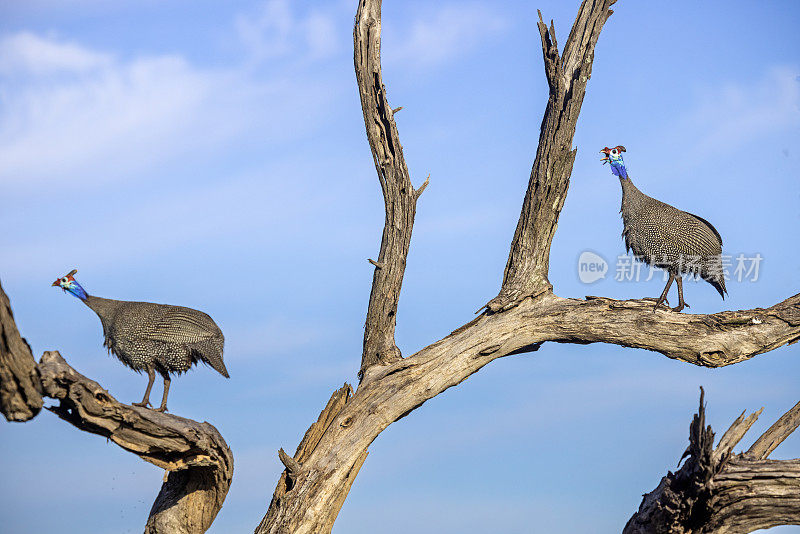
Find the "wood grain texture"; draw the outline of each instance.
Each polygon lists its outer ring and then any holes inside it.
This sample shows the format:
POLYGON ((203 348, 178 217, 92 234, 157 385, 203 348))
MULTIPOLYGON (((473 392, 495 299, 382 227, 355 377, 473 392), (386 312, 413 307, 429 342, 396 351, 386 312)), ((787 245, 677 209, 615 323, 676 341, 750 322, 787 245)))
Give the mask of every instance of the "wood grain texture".
MULTIPOLYGON (((561 55, 553 26, 538 22, 549 92, 537 151, 499 295, 485 306, 486 311, 438 341, 403 359, 395 342, 396 315, 418 199, 428 182, 413 189, 396 126, 383 83, 380 62, 381 0, 359 0, 354 32, 354 63, 367 136, 384 198, 386 215, 378 260, 369 259, 375 270, 368 306, 358 387, 355 393, 347 383, 336 390, 291 457, 281 447, 277 456, 285 467, 257 533, 312 534, 329 533, 375 438, 388 426, 498 358, 535 351, 547 343, 607 343, 650 350, 693 365, 717 367, 738 363, 800 339, 800 293, 768 308, 693 315, 653 309, 652 302, 640 300, 619 301, 601 297, 569 299, 556 296, 548 279, 550 247, 566 196, 575 155, 572 140, 591 71, 595 46, 614 0, 584 0, 561 55)), ((78 428, 108 437, 120 446, 170 471, 147 524, 147 533, 202 532, 211 524, 227 493, 233 471, 233 457, 212 425, 119 404, 97 384, 71 369, 57 353, 47 353, 33 373, 7 364, 9 348, 0 361, 18 380, 2 391, 17 418, 30 417, 25 407, 41 376, 40 390, 61 402, 53 411, 78 428), (28 376, 33 389, 20 394, 28 376)), ((678 476, 670 473, 644 501, 630 532, 739 532, 747 524, 781 524, 796 521, 797 499, 796 460, 777 464, 766 456, 797 427, 800 407, 790 410, 743 455, 731 453, 758 416, 738 417, 715 449, 702 406, 690 429, 689 458, 678 476)), ((13 325, 10 312, 0 319, 13 325)), ((25 354, 18 341, 14 353, 25 354)))
POLYGON ((80 430, 104 436, 125 450, 134 453, 146 461, 166 470, 168 474, 152 508, 145 529, 145 534, 188 534, 206 532, 224 503, 233 475, 233 455, 222 437, 212 425, 144 408, 120 403, 98 384, 82 375, 69 366, 57 351, 44 352, 38 367, 45 396, 59 400, 57 406, 48 409, 80 430))
MULTIPOLYGON (((547 341, 582 344, 602 342, 657 351, 671 358, 696 365, 716 367, 737 363, 800 338, 800 323, 795 322, 800 306, 800 294, 770 308, 703 315, 692 315, 660 310, 654 314, 651 301, 618 301, 600 298, 586 300, 566 299, 548 294, 536 300, 529 299, 502 313, 482 315, 441 340, 400 361, 373 370, 343 407, 336 406, 336 413, 310 454, 304 452, 302 474, 295 480, 291 489, 283 491, 285 472, 275 493, 280 493, 280 502, 273 500, 267 515, 281 520, 263 521, 255 533, 329 532, 349 487, 373 440, 393 422, 407 415, 428 400, 458 384, 497 358, 536 350, 547 341)), ((333 412, 325 408, 326 422, 333 412)))
MULTIPOLYGON (((731 451, 757 418, 761 410, 747 417, 740 416, 726 433, 717 447, 713 447, 714 433, 710 426, 705 426, 705 406, 701 392, 699 409, 690 426, 690 444, 684 455, 686 461, 676 473, 669 472, 652 492, 645 495, 639 509, 626 524, 622 534, 660 534, 745 533, 780 525, 800 525, 800 460, 769 460, 765 454, 754 455, 750 453, 735 454, 731 451)), ((795 407, 782 417, 781 421, 800 419, 795 407)))
POLYGON ((15 323, 9 299, 0 283, 0 410, 8 421, 24 422, 30 420, 38 414, 43 405, 40 383, 35 362, 29 345, 21 336, 15 323))
MULTIPOLYGON (((553 24, 548 29, 540 18, 539 27, 550 94, 543 121, 539 146, 499 296, 486 305, 487 312, 409 357, 401 358, 394 341, 396 308, 413 224, 416 197, 408 177, 391 108, 387 102, 380 69, 380 0, 360 0, 354 29, 355 67, 368 139, 384 195, 386 219, 378 261, 370 260, 376 269, 370 299, 358 390, 345 398, 339 389, 310 429, 294 457, 300 468, 288 459, 269 508, 255 533, 328 533, 367 454, 368 447, 383 430, 430 399, 461 382, 498 357, 534 351, 547 341, 583 344, 601 342, 656 351, 674 359, 701 366, 718 367, 739 362, 800 339, 800 294, 769 308, 704 315, 685 315, 666 310, 653 311, 652 301, 618 301, 606 298, 566 299, 554 295, 547 277, 550 246, 566 195, 575 152, 570 145, 592 66, 594 47, 614 1, 584 0, 563 52, 559 57, 553 24)), ((728 439, 733 442, 738 431, 733 430, 728 439)))
POLYGON ((416 210, 416 202, 428 183, 427 179, 418 190, 413 187, 404 157, 394 116, 395 111, 390 107, 382 77, 380 57, 381 33, 381 0, 363 0, 359 2, 354 31, 354 64, 367 136, 384 198, 385 208, 385 222, 377 261, 369 260, 374 267, 373 280, 365 325, 362 361, 359 377, 371 366, 391 363, 401 358, 401 354, 395 343, 396 315, 411 238, 416 210))
POLYGON ((512 242, 500 293, 485 305, 490 312, 498 312, 514 306, 527 297, 533 297, 553 290, 548 278, 550 247, 557 227, 558 219, 566 198, 577 149, 571 147, 587 85, 591 76, 595 46, 605 22, 613 12, 610 7, 617 0, 594 0, 583 2, 560 56, 553 21, 549 27, 544 23, 540 11, 538 24, 549 94, 540 130, 539 142, 520 216, 512 242))

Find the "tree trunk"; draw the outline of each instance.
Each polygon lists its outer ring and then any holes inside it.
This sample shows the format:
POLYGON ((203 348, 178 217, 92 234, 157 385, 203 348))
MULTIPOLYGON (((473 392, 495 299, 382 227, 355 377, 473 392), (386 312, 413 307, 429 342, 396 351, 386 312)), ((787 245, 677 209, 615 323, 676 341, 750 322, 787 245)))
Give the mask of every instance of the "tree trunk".
MULTIPOLYGON (((277 456, 285 467, 257 533, 314 534, 329 533, 375 438, 390 425, 435 396, 460 383, 494 359, 538 350, 546 342, 585 344, 599 342, 646 349, 694 365, 716 367, 734 364, 800 340, 800 293, 770 307, 695 316, 654 308, 644 300, 619 301, 607 298, 565 299, 554 294, 548 276, 550 247, 567 193, 575 152, 571 144, 592 68, 595 47, 614 0, 584 0, 560 56, 553 24, 545 25, 540 12, 538 25, 549 92, 534 163, 499 294, 482 308, 486 311, 446 337, 403 359, 395 342, 396 315, 411 238, 417 202, 428 181, 413 189, 396 126, 383 83, 380 60, 381 0, 359 0, 354 30, 354 63, 367 136, 383 194, 386 217, 377 261, 368 306, 358 390, 347 384, 336 390, 291 457, 281 448, 277 456)), ((29 420, 41 409, 43 395, 60 400, 52 411, 81 430, 99 434, 169 472, 147 522, 146 533, 201 532, 208 528, 225 500, 233 472, 233 456, 213 426, 118 403, 99 385, 73 370, 56 352, 46 352, 38 366, 15 327, 7 299, 0 286, 0 407, 9 420, 29 420)), ((798 460, 774 462, 766 456, 800 424, 800 404, 787 413, 744 454, 732 455, 732 450, 759 414, 738 418, 714 450, 712 429, 704 427, 704 405, 691 426, 689 458, 681 470, 667 475, 626 526, 626 532, 737 532, 798 521, 798 460)))
POLYGON ((43 402, 41 394, 41 386, 32 353, 29 345, 20 335, 14 320, 9 300, 0 283, 0 410, 8 421, 28 421, 37 415, 43 406, 43 402))

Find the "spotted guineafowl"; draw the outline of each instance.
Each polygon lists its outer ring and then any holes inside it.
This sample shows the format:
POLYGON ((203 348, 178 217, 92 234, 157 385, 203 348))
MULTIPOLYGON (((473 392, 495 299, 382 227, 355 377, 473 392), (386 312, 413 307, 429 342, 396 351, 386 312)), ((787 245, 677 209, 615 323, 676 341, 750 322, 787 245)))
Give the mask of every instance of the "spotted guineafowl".
POLYGON ((223 361, 224 336, 216 323, 205 313, 187 307, 140 302, 120 301, 88 295, 74 278, 77 271, 73 271, 51 284, 60 287, 82 301, 97 314, 101 321, 105 338, 104 346, 124 364, 138 372, 147 371, 149 379, 148 384, 142 401, 132 405, 147 407, 156 371, 164 378, 164 390, 161 404, 157 411, 166 412, 171 373, 181 374, 199 361, 206 363, 225 377, 230 377, 223 361))
POLYGON ((722 238, 715 228, 703 218, 680 210, 643 194, 630 180, 622 157, 623 145, 614 148, 605 148, 600 152, 606 155, 601 161, 609 163, 613 174, 619 177, 622 189, 622 202, 623 236, 627 252, 631 251, 638 260, 665 270, 669 273, 669 279, 654 309, 667 300, 668 291, 673 281, 677 281, 679 303, 672 310, 678 312, 689 305, 684 302, 682 279, 683 273, 699 276, 713 286, 724 299, 727 292, 722 265, 722 238))

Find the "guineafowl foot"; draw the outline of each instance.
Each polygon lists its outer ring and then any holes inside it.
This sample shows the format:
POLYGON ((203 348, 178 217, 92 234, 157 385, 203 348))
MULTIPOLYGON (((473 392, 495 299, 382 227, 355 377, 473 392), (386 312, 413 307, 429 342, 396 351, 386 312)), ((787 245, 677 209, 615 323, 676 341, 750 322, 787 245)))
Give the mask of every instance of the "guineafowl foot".
POLYGON ((667 299, 661 300, 657 298, 653 297, 644 297, 639 300, 642 300, 652 302, 657 302, 659 306, 663 303, 665 303, 668 307, 669 303, 667 299))
POLYGON ((669 303, 666 298, 662 299, 664 300, 651 297, 645 297, 640 300, 650 301, 656 303, 653 309, 653 314, 662 305, 665 309, 669 307, 669 303))
POLYGON ((685 308, 683 307, 689 308, 689 305, 684 302, 683 292, 682 277, 677 277, 678 293, 679 297, 679 301, 678 306, 671 309, 675 312, 679 312, 685 308))
POLYGON ((164 413, 168 411, 166 406, 164 405, 163 405, 158 408, 154 409, 154 411, 164 413))
POLYGON ((667 308, 669 304, 667 298, 668 292, 671 285, 676 278, 674 274, 670 273, 670 277, 662 293, 657 301, 654 307, 653 312, 654 314, 658 308, 661 304, 667 302, 667 308))
POLYGON ((144 401, 140 402, 136 402, 130 404, 133 406, 142 407, 149 408, 147 407, 152 407, 151 403, 148 401, 144 401))

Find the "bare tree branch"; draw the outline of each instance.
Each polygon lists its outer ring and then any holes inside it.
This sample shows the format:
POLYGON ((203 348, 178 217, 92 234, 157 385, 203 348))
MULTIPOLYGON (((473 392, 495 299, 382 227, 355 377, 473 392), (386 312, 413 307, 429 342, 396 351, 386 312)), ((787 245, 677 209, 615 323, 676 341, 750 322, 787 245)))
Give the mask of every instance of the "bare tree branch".
MULTIPOLYGON (((732 454, 732 449, 756 420, 761 410, 745 418, 740 416, 722 438, 717 448, 713 449, 714 433, 710 426, 705 426, 705 407, 701 388, 700 406, 690 426, 690 444, 684 456, 689 457, 677 473, 668 473, 653 492, 645 495, 639 509, 625 525, 624 534, 658 534, 743 533, 779 525, 800 524, 800 460, 775 461, 767 459, 768 453, 755 456, 748 453, 732 454)), ((781 418, 797 421, 797 406, 781 418)), ((772 428, 756 442, 771 432, 772 428)))
MULTIPOLYGON (((688 315, 660 310, 653 314, 651 302, 588 297, 585 301, 555 297, 547 277, 550 245, 566 194, 575 152, 571 146, 580 107, 591 72, 594 48, 613 1, 587 0, 583 2, 561 58, 558 53, 553 27, 539 23, 550 95, 542 126, 540 143, 507 266, 501 294, 487 305, 491 313, 482 315, 412 356, 402 359, 394 341, 395 316, 415 210, 414 201, 426 184, 413 194, 391 109, 387 103, 380 70, 380 0, 360 0, 354 29, 355 65, 366 129, 384 195, 387 217, 378 261, 369 260, 375 267, 360 375, 364 377, 355 393, 339 389, 304 437, 293 459, 281 455, 285 467, 270 506, 255 533, 330 533, 346 495, 366 457, 369 445, 385 428, 445 390, 462 382, 489 362, 503 356, 535 351, 546 341, 586 344, 600 342, 649 349, 692 364, 715 367, 736 363, 800 339, 800 294, 770 308, 705 315, 688 315)), ((754 418, 743 418, 726 436, 726 447, 733 447, 754 418)))
MULTIPOLYGON (((460 383, 488 363, 503 356, 536 350, 545 341, 576 343, 604 342, 655 350, 675 359, 702 366, 721 366, 739 362, 800 338, 800 323, 791 324, 800 310, 800 294, 771 308, 707 315, 689 315, 667 311, 652 313, 652 301, 616 301, 608 299, 574 300, 549 295, 535 301, 527 301, 503 313, 480 316, 443 339, 402 360, 377 370, 336 413, 310 454, 304 455, 303 472, 289 492, 281 490, 286 473, 282 477, 275 495, 280 494, 280 503, 274 497, 267 515, 281 520, 262 521, 256 534, 294 532, 329 532, 349 487, 373 440, 388 426, 447 389, 460 383)), ((329 419, 330 410, 322 412, 329 419)))
POLYGON ((393 111, 388 102, 382 79, 380 56, 381 32, 381 0, 360 0, 354 30, 354 62, 367 136, 385 201, 385 223, 377 262, 370 260, 375 267, 365 326, 362 361, 359 374, 361 378, 370 366, 390 364, 402 357, 394 339, 397 309, 415 216, 417 199, 427 185, 427 180, 416 192, 411 182, 393 115, 399 108, 393 111))
POLYGON ((521 213, 512 243, 500 293, 485 306, 491 312, 498 312, 514 306, 528 296, 535 296, 553 290, 548 278, 550 249, 560 213, 565 201, 576 151, 571 147, 587 84, 591 76, 595 45, 605 22, 613 12, 610 8, 616 0, 583 1, 563 51, 560 57, 552 20, 549 28, 544 24, 540 11, 538 26, 541 38, 545 70, 549 88, 549 96, 541 126, 539 143, 521 213))
MULTIPOLYGON (((24 350, 12 335, 19 337, 10 309, 8 298, 0 286, 0 319, 3 334, 1 347, 14 347, 13 360, 5 356, 10 353, 4 348, 0 362, 3 398, 13 399, 14 392, 28 404, 38 398, 38 407, 42 407, 42 396, 58 399, 59 404, 48 409, 80 430, 103 436, 142 459, 166 470, 168 474, 150 512, 145 529, 145 534, 194 534, 208 529, 222 506, 233 476, 233 455, 222 437, 212 425, 144 408, 121 404, 98 384, 77 372, 55 351, 45 352, 37 366, 26 344, 24 350), (14 373, 12 380, 7 380, 9 370, 14 373), (29 393, 17 393, 27 387, 29 393), (15 367, 6 366, 9 360, 15 367), (36 391, 37 398, 29 391, 36 391)), ((10 419, 23 412, 18 407, 7 413, 6 408, 15 404, 3 401, 3 413, 10 419)))
POLYGON ((786 413, 761 436, 753 444, 746 453, 748 457, 757 460, 766 459, 771 453, 780 444, 800 426, 800 401, 793 408, 786 413))
MULTIPOLYGON (((290 493, 299 481, 300 477, 304 477, 302 482, 307 482, 308 470, 303 467, 317 447, 322 437, 351 398, 352 389, 347 383, 341 388, 335 391, 315 422, 310 427, 301 441, 293 458, 281 462, 287 467, 280 478, 267 512, 255 532, 260 533, 296 533, 299 524, 303 521, 305 500, 298 495, 290 493)), ((317 532, 329 532, 356 476, 367 454, 365 449, 362 458, 353 465, 349 476, 345 476, 340 485, 329 490, 333 493, 332 513, 327 515, 319 525, 317 532)))
POLYGON ((36 416, 42 408, 43 402, 41 394, 41 386, 30 347, 20 335, 14 320, 9 300, 0 283, 0 410, 8 421, 27 421, 36 416))

